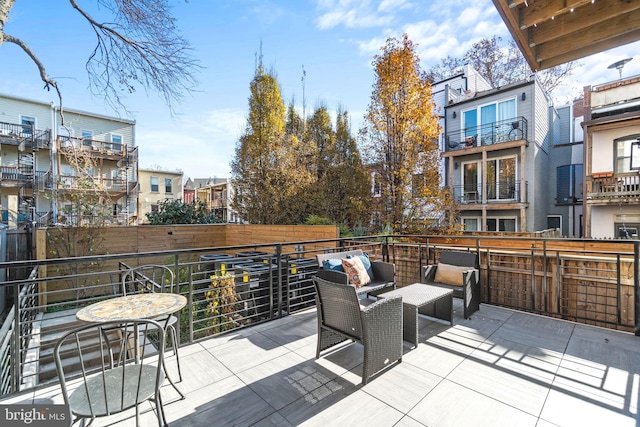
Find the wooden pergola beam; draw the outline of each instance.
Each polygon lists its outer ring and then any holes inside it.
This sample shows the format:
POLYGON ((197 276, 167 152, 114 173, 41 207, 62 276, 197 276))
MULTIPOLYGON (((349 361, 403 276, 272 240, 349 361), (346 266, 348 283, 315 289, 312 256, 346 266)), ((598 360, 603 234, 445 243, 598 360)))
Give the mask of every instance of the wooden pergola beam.
POLYGON ((542 44, 567 35, 588 29, 595 23, 606 22, 620 16, 635 12, 640 9, 640 2, 615 2, 611 4, 604 2, 595 2, 592 7, 582 9, 573 13, 565 14, 552 21, 548 21, 535 27, 529 28, 529 45, 534 46, 542 44))
POLYGON ((576 33, 571 33, 557 38, 537 46, 536 53, 536 61, 541 62, 560 55, 568 51, 573 51, 583 47, 587 47, 619 37, 623 37, 626 33, 632 33, 640 29, 640 10, 635 12, 617 16, 606 21, 600 22, 590 27, 588 31, 583 31, 576 33))
POLYGON ((556 19, 565 14, 574 13, 583 6, 593 6, 591 0, 541 0, 519 9, 521 13, 520 25, 520 29, 525 29, 552 19, 556 19))

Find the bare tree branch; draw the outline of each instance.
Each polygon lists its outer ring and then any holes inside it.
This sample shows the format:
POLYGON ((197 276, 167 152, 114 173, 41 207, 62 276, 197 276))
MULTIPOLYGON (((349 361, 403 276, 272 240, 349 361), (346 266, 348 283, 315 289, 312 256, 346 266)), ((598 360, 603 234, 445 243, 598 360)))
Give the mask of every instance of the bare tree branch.
POLYGON ((139 86, 145 89, 154 88, 163 96, 167 105, 173 110, 173 105, 181 100, 184 92, 189 92, 195 84, 194 73, 199 66, 191 56, 191 50, 187 41, 178 35, 174 20, 171 16, 166 0, 97 0, 99 4, 114 12, 115 23, 99 23, 73 0, 69 0, 71 5, 75 9, 89 22, 97 37, 97 44, 86 64, 92 93, 101 95, 112 108, 123 107, 122 94, 134 93, 139 86))
MULTIPOLYGON (((181 100, 185 92, 190 92, 196 84, 194 74, 200 67, 193 57, 189 43, 179 34, 169 7, 170 0, 93 0, 101 7, 111 12, 114 18, 113 22, 98 22, 75 0, 69 0, 70 6, 83 16, 96 34, 97 43, 85 64, 89 79, 89 88, 92 94, 103 97, 108 106, 117 111, 124 109, 124 96, 142 88, 147 92, 151 90, 158 92, 172 112, 175 104, 181 100)), ((15 43, 33 60, 39 70, 41 78, 48 90, 55 88, 62 105, 61 90, 56 81, 48 77, 45 66, 24 40, 5 33, 5 25, 9 21, 8 16, 16 0, 0 0, 0 45, 6 42, 15 43)))
POLYGON ((60 105, 62 105, 62 95, 59 87, 56 81, 50 78, 47 73, 44 65, 27 44, 20 39, 12 36, 8 34, 4 33, 3 35, 4 41, 15 44, 21 48, 35 63, 39 71, 41 79, 45 84, 45 88, 49 90, 53 87, 57 93, 60 105))

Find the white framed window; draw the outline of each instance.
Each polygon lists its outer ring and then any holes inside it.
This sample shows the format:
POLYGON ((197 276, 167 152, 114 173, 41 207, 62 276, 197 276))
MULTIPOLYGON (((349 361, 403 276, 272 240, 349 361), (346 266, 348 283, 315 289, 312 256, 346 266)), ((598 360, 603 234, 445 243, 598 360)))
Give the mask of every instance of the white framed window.
POLYGON ((464 131, 464 137, 474 137, 478 138, 482 145, 487 145, 508 140, 508 133, 511 129, 511 123, 517 116, 517 108, 516 96, 481 105, 462 111, 461 118, 464 131))
POLYGON ((640 135, 634 134, 615 139, 614 141, 615 157, 615 173, 628 173, 640 169, 640 159, 638 159, 640 152, 640 135))
POLYGON ((517 221, 515 217, 487 217, 487 231, 502 231, 513 232, 517 231, 516 229, 517 221))
POLYGON ((165 188, 165 193, 172 193, 172 180, 169 178, 165 178, 164 182, 165 188))
POLYGON ((558 229, 562 231, 562 216, 560 215, 547 215, 547 229, 558 229))
POLYGON ((87 147, 91 147, 92 145, 93 135, 93 131, 91 130, 81 130, 82 144, 83 146, 87 147))
POLYGON ((31 136, 36 127, 36 119, 34 116, 20 115, 20 124, 23 125, 21 134, 23 135, 21 136, 31 136))
POLYGON ((151 178, 150 176, 150 191, 153 192, 159 192, 159 181, 158 177, 156 177, 152 176, 151 178))
POLYGON ((112 134, 114 133, 110 134, 110 140, 112 144, 112 148, 110 148, 114 151, 122 151, 123 149, 122 140, 122 136, 118 134, 112 134))

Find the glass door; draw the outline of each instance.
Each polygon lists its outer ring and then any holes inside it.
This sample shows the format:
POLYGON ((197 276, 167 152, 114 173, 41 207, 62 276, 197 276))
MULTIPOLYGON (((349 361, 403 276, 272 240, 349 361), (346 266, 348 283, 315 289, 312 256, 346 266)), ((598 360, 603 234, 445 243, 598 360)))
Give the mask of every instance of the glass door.
POLYGON ((463 201, 468 203, 478 201, 481 199, 480 188, 480 166, 478 162, 463 163, 463 201))

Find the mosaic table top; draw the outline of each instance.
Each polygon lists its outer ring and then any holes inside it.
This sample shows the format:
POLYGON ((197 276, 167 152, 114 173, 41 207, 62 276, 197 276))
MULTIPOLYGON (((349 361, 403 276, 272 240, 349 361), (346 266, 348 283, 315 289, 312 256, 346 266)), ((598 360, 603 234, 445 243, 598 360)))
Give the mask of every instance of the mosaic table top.
POLYGON ((79 310, 75 315, 78 320, 89 322, 100 322, 125 319, 148 319, 171 314, 177 312, 186 305, 187 301, 184 296, 170 293, 145 293, 118 297, 96 303, 79 310))

